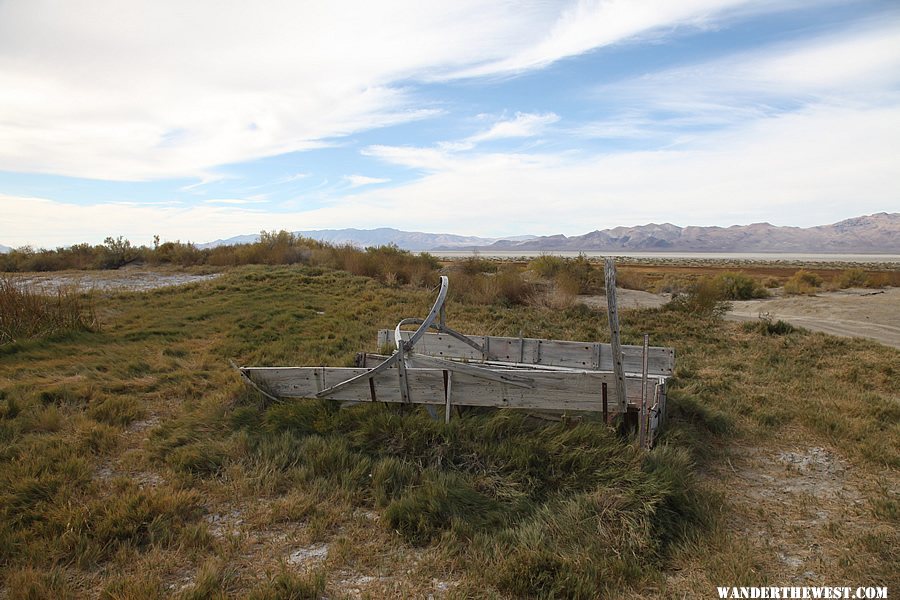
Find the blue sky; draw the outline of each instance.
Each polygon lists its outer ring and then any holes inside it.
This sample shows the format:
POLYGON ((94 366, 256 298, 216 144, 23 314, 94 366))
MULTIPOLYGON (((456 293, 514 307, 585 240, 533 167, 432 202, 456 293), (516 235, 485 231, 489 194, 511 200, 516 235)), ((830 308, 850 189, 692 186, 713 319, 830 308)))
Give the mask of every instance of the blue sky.
POLYGON ((277 2, 215 3, 6 0, 0 8, 0 244, 50 247, 123 235, 140 244, 152 239, 204 241, 272 229, 364 228, 383 227, 489 236, 577 234, 613 226, 665 221, 681 225, 731 225, 763 221, 808 227, 872 212, 900 210, 900 7, 896 2, 695 0, 576 2, 277 2))

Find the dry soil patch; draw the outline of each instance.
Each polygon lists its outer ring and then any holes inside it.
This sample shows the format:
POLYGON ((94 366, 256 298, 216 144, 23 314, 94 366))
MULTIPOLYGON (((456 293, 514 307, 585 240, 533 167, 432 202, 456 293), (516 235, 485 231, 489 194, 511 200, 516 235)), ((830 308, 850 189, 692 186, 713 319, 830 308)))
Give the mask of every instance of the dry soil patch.
MULTIPOLYGON (((727 318, 739 321, 753 321, 765 316, 777 320, 783 320, 800 327, 839 336, 867 338, 900 349, 900 288, 889 288, 882 290, 864 289, 860 288, 821 293, 814 296, 776 296, 765 299, 733 302, 727 318)), ((638 290, 616 289, 619 309, 658 308, 671 299, 668 294, 655 294, 638 290)), ((606 310, 606 299, 604 295, 578 296, 579 302, 593 308, 606 310)))
POLYGON ((23 274, 16 277, 16 281, 21 285, 33 288, 46 293, 54 293, 59 287, 73 287, 83 291, 111 292, 126 291, 147 291, 158 288, 181 285, 205 281, 219 277, 222 273, 204 274, 197 274, 140 269, 135 268, 110 271, 73 271, 23 274))
POLYGON ((889 288, 882 290, 852 289, 821 293, 814 296, 790 296, 748 301, 734 302, 727 318, 735 320, 755 320, 764 315, 815 331, 847 337, 861 337, 871 339, 896 348, 900 348, 900 288, 889 288))

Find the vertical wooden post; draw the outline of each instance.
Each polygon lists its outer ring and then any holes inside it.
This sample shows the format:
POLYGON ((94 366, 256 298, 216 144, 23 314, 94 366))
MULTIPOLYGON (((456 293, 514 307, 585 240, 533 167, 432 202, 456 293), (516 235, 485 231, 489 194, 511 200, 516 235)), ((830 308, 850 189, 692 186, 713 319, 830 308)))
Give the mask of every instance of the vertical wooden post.
POLYGON ((452 371, 445 371, 446 375, 445 408, 445 423, 449 425, 451 413, 451 405, 452 383, 453 375, 452 371))
POLYGON ((643 340, 642 369, 641 390, 641 400, 639 418, 639 444, 640 448, 645 448, 649 445, 648 440, 648 423, 647 419, 648 409, 647 405, 648 401, 647 395, 648 391, 648 371, 649 349, 649 335, 644 333, 643 340))
POLYGON ((616 270, 614 258, 605 258, 605 280, 608 308, 608 317, 610 332, 614 372, 616 379, 616 402, 620 413, 625 414, 627 409, 624 369, 620 339, 619 324, 616 297, 616 270))
POLYGON ((399 384, 402 400, 405 404, 410 402, 410 394, 404 354, 404 344, 400 343, 397 349, 397 353, 399 354, 398 361, 399 384))
POLYGON ((520 329, 519 334, 519 342, 520 340, 519 349, 519 359, 518 361, 520 364, 524 362, 524 343, 523 330, 520 329))

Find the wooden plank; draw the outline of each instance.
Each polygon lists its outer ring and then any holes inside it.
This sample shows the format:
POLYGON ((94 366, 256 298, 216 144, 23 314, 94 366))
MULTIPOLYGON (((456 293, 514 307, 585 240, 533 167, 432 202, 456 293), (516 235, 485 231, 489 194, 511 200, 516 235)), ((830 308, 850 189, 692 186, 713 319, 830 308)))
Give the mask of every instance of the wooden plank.
POLYGON ((641 390, 639 432, 639 444, 640 448, 647 448, 647 429, 649 424, 647 419, 648 413, 648 358, 649 338, 649 334, 643 334, 643 362, 641 380, 641 390))
MULTIPOLYGON (((325 372, 329 381, 336 383, 348 380, 356 376, 368 373, 371 369, 357 368, 321 367, 243 367, 242 372, 264 389, 280 397, 287 398, 313 398, 319 390, 321 373, 325 372)), ((364 402, 371 401, 371 394, 373 385, 378 402, 404 403, 400 390, 398 367, 394 365, 371 378, 372 386, 368 383, 370 379, 362 378, 350 385, 338 389, 333 395, 329 395, 327 399, 364 402)), ((433 369, 429 370, 407 369, 408 382, 416 397, 412 399, 417 403, 444 404, 444 388, 442 371, 433 369)))
MULTIPOLYGON (((611 345, 603 343, 537 339, 527 338, 490 336, 491 357, 495 360, 507 362, 593 369, 603 371, 613 371, 613 366, 611 345)), ((423 336, 415 346, 414 351, 425 355, 474 361, 482 361, 481 352, 447 334, 429 333, 423 336)), ((652 376, 672 376, 675 356, 673 348, 650 346, 648 360, 648 374, 652 376)), ((642 373, 643 347, 638 345, 622 345, 623 363, 626 373, 637 374, 642 373)), ((379 348, 392 338, 387 337, 394 333, 390 330, 382 330, 378 332, 379 348)), ((482 346, 486 345, 485 336, 466 336, 472 341, 482 346)), ((403 332, 404 339, 408 339, 409 333, 403 332)))
POLYGON ((620 336, 616 297, 616 278, 615 263, 612 258, 605 258, 605 282, 612 353, 613 371, 617 379, 616 396, 619 411, 624 411, 626 403, 623 356, 620 341, 620 336))
MULTIPOLYGON (((474 364, 492 367, 492 371, 513 374, 531 379, 531 374, 537 372, 556 372, 560 373, 585 372, 597 372, 590 369, 576 369, 538 365, 520 365, 513 363, 505 363, 494 361, 474 364)), ((626 375, 626 396, 629 404, 639 407, 642 396, 642 379, 640 375, 626 375)), ((406 362, 408 367, 421 368, 439 368, 436 363, 429 361, 425 356, 413 354, 407 355, 406 362)), ((365 359, 369 365, 378 365, 389 356, 369 353, 365 359)), ((665 377, 653 377, 653 384, 664 389, 665 377)), ((609 373, 607 370, 600 373, 609 373)), ((535 381, 534 386, 538 385, 535 381)))
MULTIPOLYGON (((608 388, 616 386, 613 374, 587 370, 566 372, 526 371, 535 381, 535 389, 515 387, 508 384, 475 377, 458 372, 452 374, 452 403, 459 405, 598 412, 602 410, 602 390, 604 382, 608 388)), ((275 395, 286 398, 306 398, 314 396, 321 386, 320 379, 324 376, 332 384, 347 380, 364 373, 368 369, 331 367, 245 367, 241 371, 254 382, 275 395)), ((411 402, 419 404, 448 404, 442 369, 413 368, 408 366, 406 370, 411 402)), ((378 401, 398 403, 403 402, 398 385, 398 367, 393 366, 374 376, 372 380, 378 401)), ((372 388, 364 377, 356 383, 339 389, 330 399, 345 401, 372 402, 372 388)), ((498 370, 499 374, 522 375, 522 370, 498 370)), ((627 382, 639 393, 640 379, 627 382)))
POLYGON ((534 381, 520 374, 510 375, 508 370, 505 374, 498 373, 495 369, 485 367, 480 364, 474 364, 431 357, 422 355, 409 358, 407 362, 418 367, 435 368, 465 373, 474 377, 508 384, 520 387, 534 388, 534 381))

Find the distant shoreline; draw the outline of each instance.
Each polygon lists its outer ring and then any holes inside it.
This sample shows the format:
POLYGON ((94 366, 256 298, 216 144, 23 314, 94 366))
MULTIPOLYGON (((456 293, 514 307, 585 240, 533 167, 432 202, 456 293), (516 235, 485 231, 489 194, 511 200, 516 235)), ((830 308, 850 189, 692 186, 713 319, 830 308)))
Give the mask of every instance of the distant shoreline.
MULTIPOLYGON (((836 263, 859 264, 893 264, 900 265, 900 254, 804 253, 739 253, 717 252, 670 252, 584 251, 583 254, 589 258, 594 259, 610 256, 617 258, 667 260, 686 260, 781 263, 836 263)), ((543 255, 551 255, 567 257, 576 257, 581 253, 576 251, 495 251, 485 250, 433 250, 428 253, 440 258, 451 259, 479 256, 488 259, 519 259, 526 260, 543 255)))

